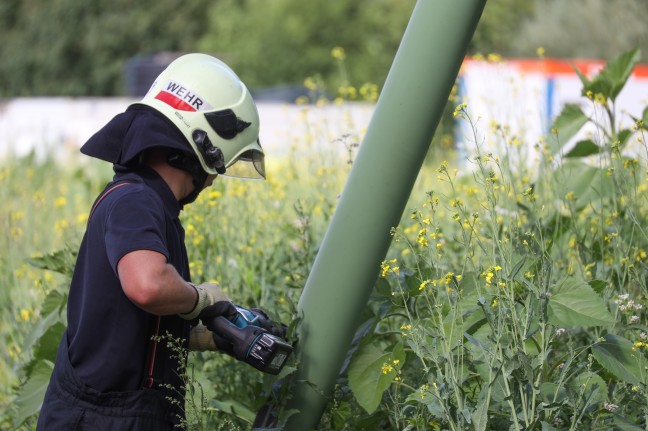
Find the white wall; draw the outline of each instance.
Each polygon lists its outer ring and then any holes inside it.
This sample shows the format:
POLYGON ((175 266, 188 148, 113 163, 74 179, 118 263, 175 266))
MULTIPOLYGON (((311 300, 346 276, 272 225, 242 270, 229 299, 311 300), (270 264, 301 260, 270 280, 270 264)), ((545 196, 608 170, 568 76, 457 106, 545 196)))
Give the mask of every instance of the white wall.
MULTIPOLYGON (((37 155, 54 154, 60 158, 76 152, 91 135, 106 124, 113 117, 121 112, 135 100, 120 98, 18 98, 0 102, 0 157, 10 154, 21 156, 34 150, 37 155)), ((344 152, 344 146, 336 140, 348 134, 350 140, 359 141, 369 122, 373 109, 373 105, 359 104, 315 106, 260 102, 258 106, 261 124, 260 139, 269 156, 286 154, 292 146, 302 146, 309 150, 316 148, 344 152)))
MULTIPOLYGON (((572 62, 552 60, 507 60, 495 62, 468 60, 463 63, 460 81, 460 99, 466 103, 469 116, 476 125, 476 137, 468 122, 461 120, 457 122, 456 137, 462 150, 462 156, 470 158, 475 155, 477 142, 483 154, 491 152, 500 156, 511 149, 501 136, 501 130, 495 131, 494 124, 508 128, 506 132, 509 141, 515 137, 524 143, 522 148, 515 149, 519 161, 531 166, 539 160, 537 145, 550 131, 552 122, 566 104, 578 104, 587 115, 602 119, 602 110, 581 94, 582 83, 573 69, 573 65, 591 79, 605 66, 601 61, 576 61, 572 62)), ((633 123, 631 116, 641 118, 643 110, 648 104, 648 65, 639 65, 616 100, 617 116, 617 126, 630 127, 633 123)), ((576 142, 594 131, 594 127, 586 127, 573 139, 566 143, 564 149, 568 150, 576 142)))

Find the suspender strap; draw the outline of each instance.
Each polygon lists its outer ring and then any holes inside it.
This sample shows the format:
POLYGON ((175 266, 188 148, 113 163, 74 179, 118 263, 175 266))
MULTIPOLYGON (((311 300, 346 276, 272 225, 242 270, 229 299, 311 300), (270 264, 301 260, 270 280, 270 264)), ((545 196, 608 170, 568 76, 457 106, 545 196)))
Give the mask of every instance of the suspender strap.
POLYGON ((108 189, 103 192, 95 202, 92 207, 88 217, 88 221, 90 219, 94 213, 98 205, 102 202, 105 197, 115 190, 129 184, 132 184, 132 182, 126 181, 115 184, 108 189))

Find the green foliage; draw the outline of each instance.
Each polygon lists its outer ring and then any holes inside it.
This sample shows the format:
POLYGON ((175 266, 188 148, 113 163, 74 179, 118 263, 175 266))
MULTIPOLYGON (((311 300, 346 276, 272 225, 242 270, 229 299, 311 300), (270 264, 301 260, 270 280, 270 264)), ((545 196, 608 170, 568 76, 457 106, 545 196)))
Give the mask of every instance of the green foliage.
POLYGON ((639 61, 641 56, 639 48, 636 48, 621 55, 606 65, 604 70, 599 73, 590 81, 583 73, 576 69, 583 85, 582 94, 585 95, 592 94, 596 95, 601 94, 612 103, 614 103, 618 95, 624 87, 634 68, 639 61))
POLYGON ((204 11, 210 2, 203 0, 188 2, 178 0, 130 2, 125 0, 81 2, 74 0, 62 0, 50 1, 29 0, 3 2, 0 12, 0 22, 6 24, 1 29, 3 43, 0 49, 0 96, 77 96, 86 95, 103 96, 124 94, 123 74, 126 61, 132 56, 162 51, 179 51, 192 50, 195 42, 207 24, 204 11))
POLYGON ((634 385, 641 385, 645 383, 644 371, 646 364, 646 357, 636 349, 630 341, 622 337, 611 334, 606 334, 602 341, 592 347, 592 352, 597 361, 609 372, 619 379, 627 383, 634 385))
MULTIPOLYGON (((568 106, 555 122, 553 136, 565 139, 545 148, 545 159, 536 172, 516 171, 507 155, 482 154, 478 142, 473 172, 460 176, 444 162, 438 169, 440 184, 447 183, 446 193, 430 192, 421 209, 411 211, 412 224, 394 229, 393 259, 385 260, 371 305, 375 323, 363 335, 346 374, 356 402, 370 416, 389 420, 378 429, 570 430, 575 429, 644 429, 647 400, 645 307, 648 239, 642 229, 648 220, 648 198, 645 177, 646 160, 639 161, 621 152, 619 140, 645 148, 645 129, 640 118, 631 129, 615 132, 613 99, 623 87, 638 57, 636 50, 618 56, 592 82, 609 82, 597 86, 600 96, 591 100, 595 105, 606 104, 607 122, 595 121, 573 106, 568 106), (593 125, 596 132, 587 144, 565 152, 566 145, 584 127, 593 125), (384 378, 389 374, 392 384, 388 387, 384 378), (389 367, 396 358, 398 366, 389 367)), ((462 104, 457 115, 471 122, 462 104)))
POLYGON ((301 84, 306 76, 320 75, 334 92, 341 83, 336 65, 330 61, 330 51, 337 46, 341 46, 354 61, 347 66, 350 80, 357 82, 372 82, 381 85, 386 76, 411 13, 414 2, 410 1, 373 0, 332 2, 328 1, 302 2, 291 0, 278 0, 270 2, 240 1, 227 0, 215 3, 210 10, 209 25, 199 42, 200 50, 222 54, 246 83, 253 87, 281 84, 301 84))
POLYGON ((548 304, 548 322, 558 327, 569 328, 574 328, 596 326, 611 326, 614 322, 614 318, 608 310, 604 302, 583 279, 568 278, 557 284, 548 304))
MULTIPOLYGON (((512 44, 520 38, 524 39, 524 33, 520 29, 525 20, 533 16, 537 7, 537 3, 529 0, 501 0, 493 2, 486 2, 485 8, 470 46, 470 53, 497 53, 506 55, 509 51, 512 44)), ((533 51, 538 46, 533 46, 533 51)))
POLYGON ((40 269, 56 272, 63 275, 63 283, 51 290, 45 297, 40 308, 40 318, 26 338, 24 344, 25 352, 32 352, 32 359, 23 367, 24 375, 24 380, 18 392, 15 402, 17 408, 15 423, 20 426, 29 418, 39 412, 42 401, 53 369, 60 340, 66 328, 66 319, 65 312, 67 304, 67 291, 72 275, 76 257, 76 250, 65 248, 48 255, 30 259, 30 264, 40 269))
MULTIPOLYGON (((144 0, 135 2, 125 0, 81 2, 76 0, 4 0, 0 6, 0 96, 116 96, 124 94, 124 65, 132 57, 163 52, 208 51, 228 61, 251 87, 301 84, 305 77, 318 76, 324 81, 329 92, 336 93, 339 85, 346 85, 329 59, 332 48, 343 47, 353 60, 348 66, 348 79, 353 82, 383 83, 414 6, 414 0, 311 1, 275 0, 269 2, 221 0, 217 1, 144 0)), ((487 3, 469 50, 470 54, 495 52, 505 56, 518 55, 529 56, 539 46, 545 46, 548 55, 559 57, 608 57, 631 46, 640 45, 646 48, 647 40, 642 28, 647 12, 642 0, 594 0, 562 1, 499 0, 487 3), (614 28, 614 38, 609 35, 609 28, 614 28)))
POLYGON ((551 0, 538 0, 533 2, 533 13, 518 23, 517 32, 511 40, 508 53, 515 56, 529 56, 540 46, 544 47, 547 56, 562 58, 586 58, 610 60, 620 52, 629 51, 632 47, 639 46, 645 51, 648 47, 648 35, 642 27, 648 18, 648 10, 644 0, 581 0, 573 1, 551 0))
POLYGON ((354 355, 348 371, 349 381, 349 386, 352 390, 359 404, 370 414, 376 410, 382 399, 382 395, 391 385, 393 380, 397 376, 401 366, 405 361, 405 353, 402 345, 398 345, 388 352, 385 352, 379 345, 371 344, 364 344, 354 355))

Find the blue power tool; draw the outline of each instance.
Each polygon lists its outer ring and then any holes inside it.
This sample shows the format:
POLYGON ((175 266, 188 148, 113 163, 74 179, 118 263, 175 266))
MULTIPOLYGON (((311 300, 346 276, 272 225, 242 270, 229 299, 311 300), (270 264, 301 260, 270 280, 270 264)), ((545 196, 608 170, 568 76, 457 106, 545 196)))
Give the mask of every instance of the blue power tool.
POLYGON ((214 319, 214 332, 231 342, 234 357, 246 363, 263 372, 271 374, 278 374, 293 351, 293 347, 282 338, 286 330, 273 324, 261 310, 255 309, 247 309, 236 305, 237 315, 230 319, 220 316, 214 319))

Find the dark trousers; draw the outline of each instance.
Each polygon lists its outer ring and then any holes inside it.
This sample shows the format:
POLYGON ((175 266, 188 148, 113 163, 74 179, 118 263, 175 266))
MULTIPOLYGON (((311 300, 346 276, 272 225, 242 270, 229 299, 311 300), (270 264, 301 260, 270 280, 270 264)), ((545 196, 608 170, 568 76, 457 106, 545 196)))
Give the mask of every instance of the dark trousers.
POLYGON ((183 429, 173 424, 179 420, 171 417, 169 405, 160 393, 154 390, 145 388, 138 391, 101 393, 83 384, 79 379, 69 361, 67 341, 67 334, 65 334, 58 350, 55 368, 47 390, 37 425, 37 431, 85 431, 162 431, 183 429))

